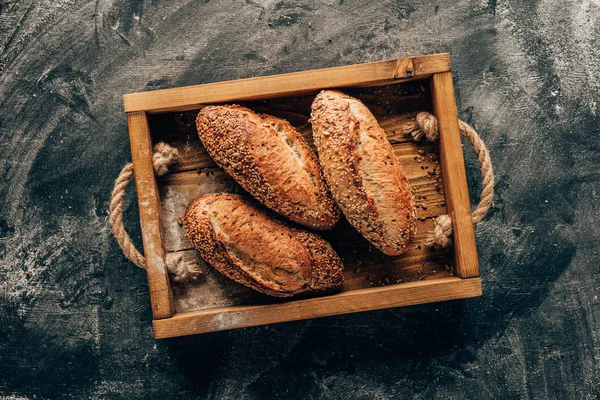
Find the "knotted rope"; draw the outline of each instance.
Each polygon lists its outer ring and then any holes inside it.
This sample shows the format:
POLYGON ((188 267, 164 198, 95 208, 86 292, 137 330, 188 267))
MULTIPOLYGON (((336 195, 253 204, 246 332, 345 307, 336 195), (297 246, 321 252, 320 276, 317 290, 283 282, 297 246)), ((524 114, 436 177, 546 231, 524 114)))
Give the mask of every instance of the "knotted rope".
MULTIPOLYGON (((468 139, 477 154, 483 179, 482 182, 482 191, 479 203, 472 212, 472 221, 475 225, 484 218, 491 205, 494 193, 494 175, 491 160, 488 149, 475 130, 470 125, 459 119, 459 128, 462 135, 468 139)), ((428 141, 434 142, 439 139, 439 133, 437 120, 435 116, 427 112, 419 112, 414 120, 403 128, 403 132, 411 135, 415 141, 419 141, 424 135, 428 141)), ((431 232, 426 240, 425 245, 439 249, 449 247, 452 242, 450 238, 453 232, 451 219, 448 215, 444 214, 435 219, 433 232, 431 232)))
MULTIPOLYGON (((109 220, 112 226, 114 235, 126 258, 130 260, 139 267, 145 269, 146 265, 145 258, 136 248, 125 229, 123 221, 123 209, 126 189, 133 176, 133 163, 130 162, 125 165, 116 179, 111 198, 109 209, 109 220)), ((153 168, 157 176, 162 176, 166 174, 170 166, 176 163, 179 155, 178 150, 163 142, 158 142, 153 149, 153 168)), ((194 263, 186 262, 181 255, 172 256, 168 254, 166 262, 169 271, 173 276, 174 282, 184 282, 190 279, 195 279, 201 274, 194 263)))
POLYGON ((189 262, 184 259, 182 253, 168 253, 166 259, 167 268, 172 277, 173 282, 178 283, 185 283, 189 281, 195 280, 204 273, 200 269, 198 264, 194 262, 189 262))

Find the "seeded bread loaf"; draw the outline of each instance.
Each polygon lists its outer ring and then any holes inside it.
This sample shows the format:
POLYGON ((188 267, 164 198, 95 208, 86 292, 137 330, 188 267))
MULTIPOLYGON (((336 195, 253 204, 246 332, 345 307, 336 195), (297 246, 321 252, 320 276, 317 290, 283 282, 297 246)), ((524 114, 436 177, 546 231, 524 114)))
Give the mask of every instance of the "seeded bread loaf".
POLYGON ((333 196, 345 216, 356 229, 377 248, 387 255, 399 255, 408 249, 415 231, 415 206, 410 190, 408 180, 394 153, 385 133, 367 107, 358 100, 337 91, 326 90, 319 93, 313 102, 311 119, 314 139, 325 178, 333 196))
POLYGON ((185 213, 184 224, 188 238, 206 261, 227 277, 260 292, 277 297, 287 297, 306 292, 318 292, 337 288, 343 284, 343 266, 339 257, 328 243, 315 234, 302 230, 289 227, 271 218, 263 208, 253 204, 239 195, 222 193, 203 195, 190 203, 185 213))
POLYGON ((290 220, 314 229, 323 230, 332 228, 339 219, 339 210, 332 198, 325 183, 316 157, 304 139, 287 121, 268 115, 259 115, 244 107, 233 106, 211 106, 203 108, 198 115, 196 121, 198 133, 203 144, 214 161, 230 175, 247 191, 265 205, 290 220))

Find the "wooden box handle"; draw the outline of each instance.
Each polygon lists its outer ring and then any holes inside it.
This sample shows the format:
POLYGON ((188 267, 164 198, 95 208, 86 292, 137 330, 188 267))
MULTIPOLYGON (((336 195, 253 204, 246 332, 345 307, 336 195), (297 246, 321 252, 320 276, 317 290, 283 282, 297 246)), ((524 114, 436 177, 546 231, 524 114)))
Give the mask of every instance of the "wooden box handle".
MULTIPOLYGON (((481 221, 487 213, 491 205, 494 194, 494 175, 489 150, 479 135, 470 125, 459 119, 459 127, 461 135, 467 138, 470 143, 473 147, 477 155, 482 174, 482 191, 478 205, 472 212, 472 221, 474 225, 481 221)), ((424 137, 429 141, 434 142, 439 139, 439 132, 437 120, 433 114, 426 112, 420 112, 412 119, 408 119, 408 121, 401 131, 405 134, 410 134, 415 141, 419 141, 424 137)), ((453 232, 451 218, 446 214, 436 217, 434 230, 429 235, 425 245, 438 249, 450 247, 452 242, 451 237, 453 232)))
MULTIPOLYGON (((109 220, 113 229, 114 235, 118 243, 126 258, 142 269, 146 269, 146 262, 144 257, 136 248, 125 229, 123 221, 123 208, 126 189, 134 174, 133 167, 133 163, 129 162, 123 168, 117 178, 112 193, 109 208, 109 220)), ((152 159, 154 171, 157 176, 164 176, 168 171, 168 167, 176 163, 179 155, 178 150, 161 141, 154 146, 152 159)))

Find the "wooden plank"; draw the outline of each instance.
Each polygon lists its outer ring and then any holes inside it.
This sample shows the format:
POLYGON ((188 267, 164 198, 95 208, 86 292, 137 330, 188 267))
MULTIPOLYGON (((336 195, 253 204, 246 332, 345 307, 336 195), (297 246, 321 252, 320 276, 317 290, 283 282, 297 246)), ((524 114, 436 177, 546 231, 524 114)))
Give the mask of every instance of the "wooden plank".
POLYGON ((437 118, 440 135, 439 143, 442 174, 446 196, 447 209, 453 224, 453 234, 455 258, 455 267, 457 276, 464 278, 479 276, 478 258, 477 254, 466 175, 458 121, 458 116, 451 72, 443 72, 432 76, 432 96, 434 113, 437 118))
POLYGON ((450 70, 449 54, 437 54, 425 56, 307 71, 214 83, 178 88, 128 94, 124 95, 124 107, 126 112, 141 111, 152 113, 198 109, 204 104, 273 98, 313 93, 321 89, 384 84, 427 78, 433 74, 450 70))
POLYGON ((165 252, 162 242, 162 232, 160 220, 160 199, 152 163, 152 144, 146 114, 142 112, 135 112, 127 114, 135 180, 137 192, 146 267, 153 315, 154 319, 168 318, 174 314, 174 306, 171 289, 165 262, 165 252))
POLYGON ((226 307, 215 308, 199 311, 176 314, 171 318, 152 321, 154 334, 156 339, 233 329, 349 313, 428 303, 480 296, 482 292, 480 278, 462 279, 454 277, 423 281, 345 292, 333 295, 274 304, 226 307))

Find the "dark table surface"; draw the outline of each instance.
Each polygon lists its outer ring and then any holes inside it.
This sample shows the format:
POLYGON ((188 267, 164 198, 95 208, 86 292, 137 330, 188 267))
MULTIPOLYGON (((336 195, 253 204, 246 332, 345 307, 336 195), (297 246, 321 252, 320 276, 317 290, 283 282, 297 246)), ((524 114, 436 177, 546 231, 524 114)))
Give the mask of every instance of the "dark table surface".
MULTIPOLYGON (((595 398, 600 395, 600 274, 598 212, 600 200, 600 131, 597 104, 600 100, 600 5, 589 1, 401 1, 147 1, 1 0, 0 5, 0 279, 0 395, 10 398, 360 398, 595 398), (394 58, 450 51, 460 117, 473 124, 490 147, 496 173, 496 197, 489 217, 476 228, 484 294, 481 298, 327 318, 160 341, 153 340, 146 274, 124 259, 110 231, 106 213, 113 181, 130 154, 121 96, 125 93, 394 58)), ((467 172, 473 200, 478 196, 480 178, 475 156, 467 149, 467 172)), ((141 240, 133 191, 129 192, 126 222, 137 244, 141 240)))

